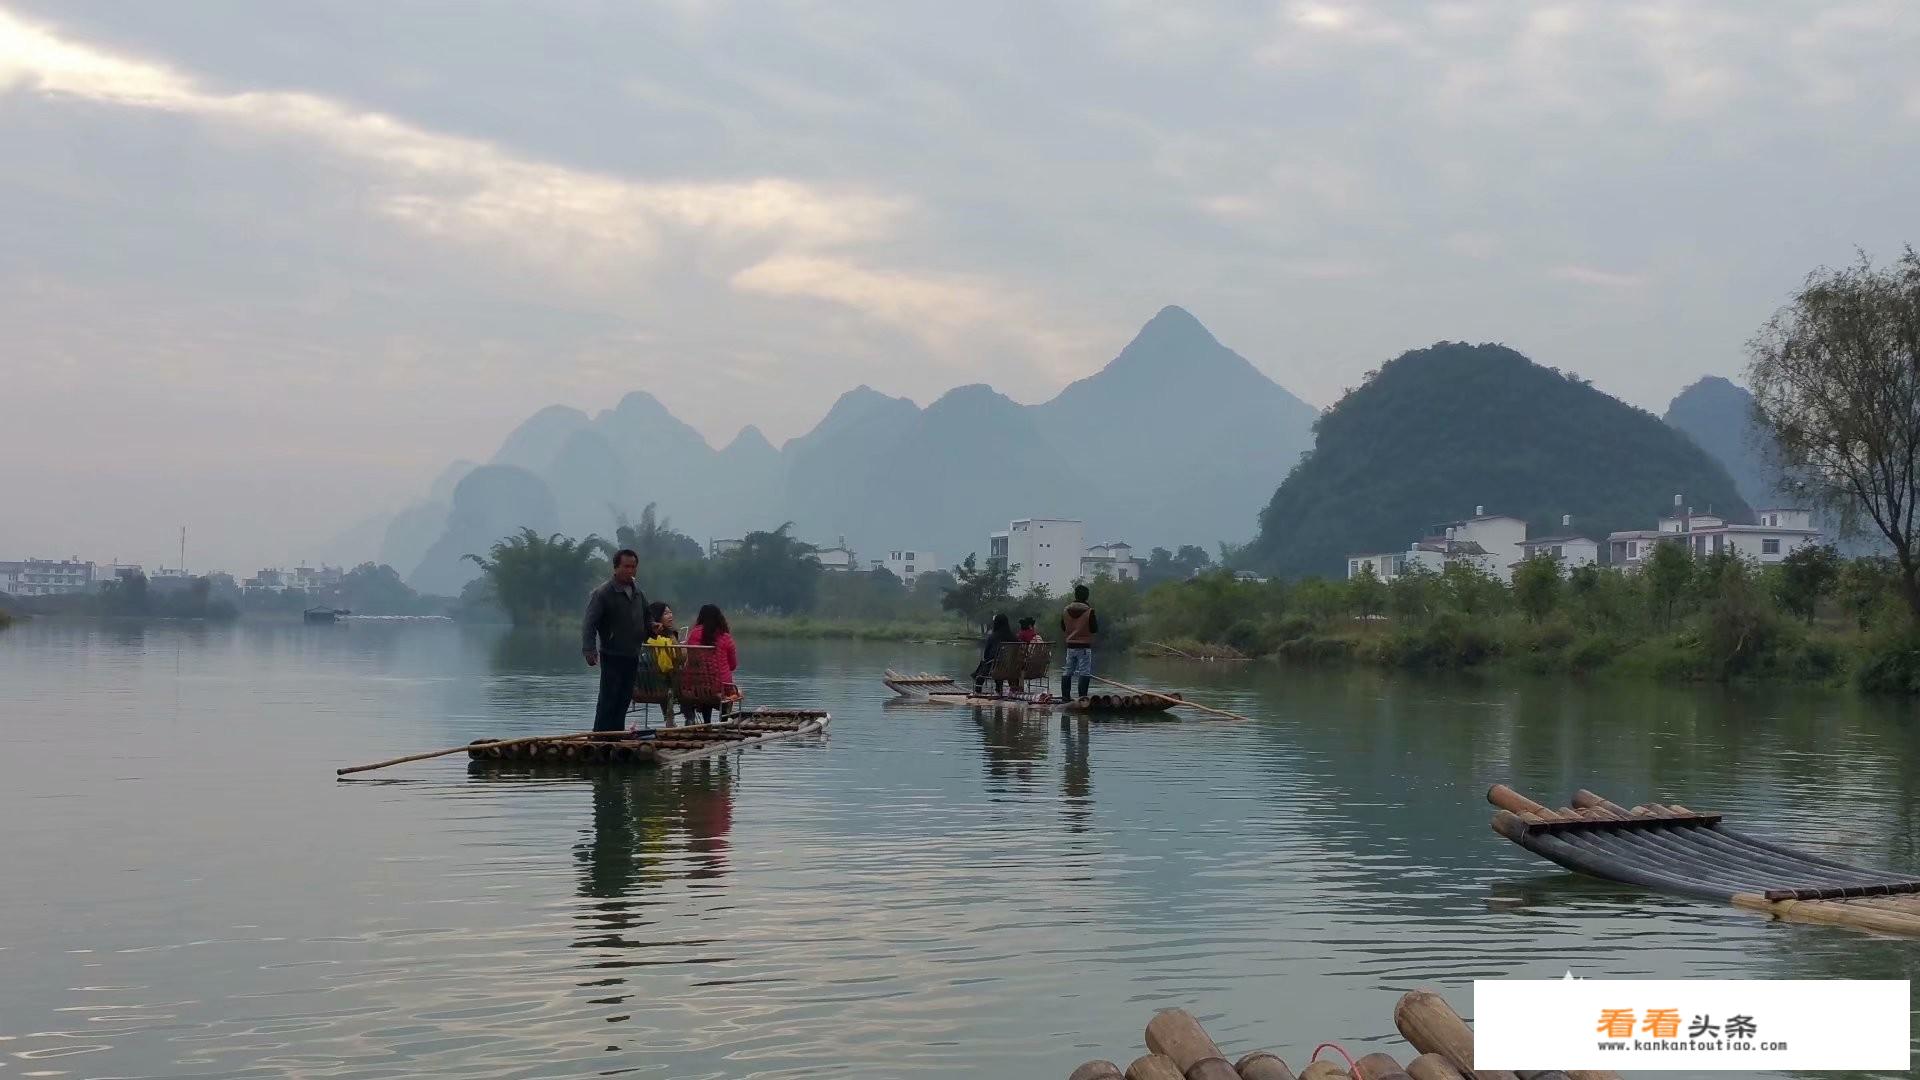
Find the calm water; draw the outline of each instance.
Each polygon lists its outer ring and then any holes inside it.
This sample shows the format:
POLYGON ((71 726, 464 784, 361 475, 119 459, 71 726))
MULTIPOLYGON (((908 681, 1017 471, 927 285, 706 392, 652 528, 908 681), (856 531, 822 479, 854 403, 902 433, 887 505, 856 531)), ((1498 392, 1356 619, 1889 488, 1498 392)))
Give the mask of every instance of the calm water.
POLYGON ((1719 810, 1798 844, 1870 863, 1920 866, 1920 736, 1909 712, 1834 695, 1440 683, 1252 668, 1133 665, 1126 673, 1252 715, 1258 723, 1070 724, 933 707, 884 708, 883 666, 960 669, 963 651, 927 646, 744 642, 742 683, 755 703, 829 708, 832 736, 651 774, 482 773, 453 757, 336 783, 333 767, 487 737, 576 729, 590 712, 591 676, 563 639, 532 641, 444 625, 187 627, 34 621, 0 636, 0 1076, 222 1077, 573 1076, 625 1072, 658 1077, 981 1075, 1059 1078, 1089 1056, 1131 1057, 1153 1007, 1183 1003, 1233 1052, 1272 1046, 1298 1068, 1316 1042, 1402 1051, 1389 1017, 1399 992, 1432 986, 1469 1012, 1472 978, 1490 976, 1911 977, 1920 967, 1920 943, 1783 923, 1566 876, 1491 834, 1483 790, 1497 780, 1558 803, 1583 784, 1628 803, 1656 797, 1719 810))

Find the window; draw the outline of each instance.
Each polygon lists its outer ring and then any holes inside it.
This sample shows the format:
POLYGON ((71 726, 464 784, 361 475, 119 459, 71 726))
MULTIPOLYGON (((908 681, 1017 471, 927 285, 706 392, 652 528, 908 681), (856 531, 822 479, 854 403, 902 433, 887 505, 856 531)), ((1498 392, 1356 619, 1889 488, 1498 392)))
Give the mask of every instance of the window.
POLYGON ((916 558, 915 552, 910 551, 905 554, 905 559, 910 561, 916 558))
POLYGON ((1559 559, 1563 557, 1563 545, 1554 545, 1551 549, 1552 558, 1559 559))
POLYGON ((915 574, 915 566, 911 563, 905 564, 905 573, 910 574, 915 574))
POLYGON ((1769 538, 1761 540, 1761 549, 1763 555, 1778 555, 1780 552, 1780 540, 1776 538, 1769 538))
POLYGON ((1350 560, 1349 567, 1349 576, 1353 577, 1358 575, 1360 567, 1360 560, 1350 560))
POLYGON ((1638 558, 1638 546, 1637 542, 1630 542, 1626 545, 1628 558, 1638 558))

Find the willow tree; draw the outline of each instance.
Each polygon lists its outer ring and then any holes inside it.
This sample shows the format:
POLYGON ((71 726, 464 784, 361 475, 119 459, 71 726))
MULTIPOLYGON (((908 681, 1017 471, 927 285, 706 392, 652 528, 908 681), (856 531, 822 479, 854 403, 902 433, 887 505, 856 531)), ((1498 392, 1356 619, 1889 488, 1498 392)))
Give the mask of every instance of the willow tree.
POLYGON ((1866 256, 1842 270, 1819 269, 1750 344, 1749 376, 1757 421, 1775 442, 1789 492, 1836 513, 1846 530, 1860 531, 1868 520, 1893 548, 1900 592, 1916 622, 1920 625, 1920 553, 1915 532, 1920 513, 1920 256, 1910 247, 1890 266, 1876 268, 1866 256))

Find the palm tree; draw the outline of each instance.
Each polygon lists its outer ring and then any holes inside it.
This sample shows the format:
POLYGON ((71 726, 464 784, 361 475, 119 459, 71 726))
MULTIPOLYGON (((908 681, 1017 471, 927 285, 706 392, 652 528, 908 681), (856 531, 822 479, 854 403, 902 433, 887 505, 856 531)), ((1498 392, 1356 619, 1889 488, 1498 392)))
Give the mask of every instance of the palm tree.
POLYGON ((644 566, 669 561, 698 560, 704 554, 698 542, 673 528, 670 519, 657 516, 657 504, 650 502, 643 508, 638 523, 631 522, 623 512, 616 515, 617 525, 612 546, 616 549, 624 548, 634 550, 644 566))
POLYGON ((462 557, 478 565, 492 585, 501 606, 516 625, 536 624, 576 612, 602 571, 606 541, 591 534, 577 541, 557 533, 543 538, 529 527, 494 543, 486 556, 469 553, 462 557))

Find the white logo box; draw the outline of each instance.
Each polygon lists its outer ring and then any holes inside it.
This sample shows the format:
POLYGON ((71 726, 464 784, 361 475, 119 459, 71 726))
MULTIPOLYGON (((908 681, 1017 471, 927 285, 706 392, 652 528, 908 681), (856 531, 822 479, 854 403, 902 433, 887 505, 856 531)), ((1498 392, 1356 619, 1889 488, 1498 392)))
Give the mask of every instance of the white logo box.
POLYGON ((1496 1070, 1686 1070, 1907 1071, 1911 1065, 1911 984, 1905 980, 1559 980, 1477 980, 1474 985, 1474 1068, 1496 1070), (1621 1021, 1629 1018, 1631 1031, 1621 1037, 1621 1021))

